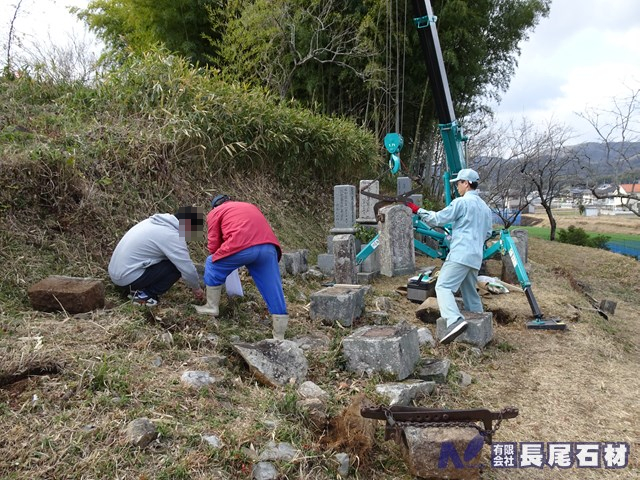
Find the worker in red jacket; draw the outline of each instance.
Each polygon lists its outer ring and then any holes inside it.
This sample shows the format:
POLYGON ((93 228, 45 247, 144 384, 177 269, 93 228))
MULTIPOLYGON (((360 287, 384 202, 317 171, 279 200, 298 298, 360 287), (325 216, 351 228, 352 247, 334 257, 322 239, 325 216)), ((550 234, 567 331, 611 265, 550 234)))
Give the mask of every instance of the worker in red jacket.
POLYGON ((246 266, 263 298, 272 317, 273 337, 282 341, 289 321, 278 263, 282 254, 280 245, 266 218, 256 206, 245 202, 233 201, 226 195, 217 195, 211 202, 212 209, 207 216, 208 251, 212 254, 206 259, 204 279, 206 286, 207 304, 197 308, 199 313, 218 315, 222 287, 228 275, 240 266, 246 266))

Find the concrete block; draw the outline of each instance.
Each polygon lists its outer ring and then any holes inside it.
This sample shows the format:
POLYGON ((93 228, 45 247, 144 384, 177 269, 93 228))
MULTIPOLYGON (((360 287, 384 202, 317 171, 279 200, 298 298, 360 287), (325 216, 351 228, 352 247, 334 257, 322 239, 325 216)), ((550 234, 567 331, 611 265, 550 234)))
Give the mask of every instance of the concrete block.
POLYGON ((365 295, 368 290, 358 285, 333 285, 335 286, 325 288, 311 295, 310 312, 310 316, 312 320, 320 319, 323 323, 331 325, 337 321, 342 325, 348 327, 352 325, 354 320, 360 317, 363 313, 365 305, 365 295))
POLYGON ((29 287, 27 293, 33 308, 42 311, 65 311, 72 314, 88 312, 99 308, 103 308, 105 303, 105 288, 101 280, 97 279, 53 275, 46 278, 29 287))
MULTIPOLYGON (((459 342, 468 344, 482 348, 488 344, 493 339, 493 328, 492 313, 488 312, 476 313, 472 312, 462 311, 464 317, 469 324, 465 332, 454 340, 459 342)), ((436 338, 441 339, 446 329, 446 322, 443 318, 439 318, 436 323, 436 338)))
POLYGON ((417 329, 405 323, 392 326, 365 326, 358 329, 354 333, 343 339, 343 354, 347 361, 347 370, 358 373, 365 373, 370 375, 374 373, 385 373, 392 374, 398 380, 403 380, 411 375, 420 357, 417 329))

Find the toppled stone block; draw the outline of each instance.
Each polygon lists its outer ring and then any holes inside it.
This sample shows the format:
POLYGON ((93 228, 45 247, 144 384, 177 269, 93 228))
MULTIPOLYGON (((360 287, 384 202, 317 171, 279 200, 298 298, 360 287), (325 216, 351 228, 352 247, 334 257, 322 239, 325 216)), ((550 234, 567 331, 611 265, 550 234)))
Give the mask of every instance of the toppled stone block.
POLYGON ((354 320, 360 317, 364 311, 365 303, 365 295, 368 289, 357 285, 349 285, 337 284, 333 286, 325 288, 311 295, 310 312, 310 318, 313 320, 320 320, 325 324, 331 325, 337 321, 342 325, 348 327, 352 325, 354 320))
POLYGON ((422 321, 429 324, 435 324, 440 317, 440 313, 439 306, 435 297, 430 297, 425 299, 420 306, 416 310, 416 317, 422 321))
POLYGON ((279 265, 280 265, 280 271, 282 276, 288 276, 286 275, 296 276, 308 271, 308 250, 303 249, 291 252, 283 252, 279 265))
POLYGON ((308 369, 308 364, 302 349, 293 342, 288 340, 283 341, 268 339, 254 344, 242 343, 234 343, 233 347, 243 358, 248 365, 251 372, 260 382, 269 386, 283 386, 291 382, 298 384, 305 380, 308 369))
POLYGON ((422 478, 456 480, 479 480, 482 449, 484 445, 484 439, 474 427, 438 427, 428 428, 406 427, 404 431, 406 440, 405 453, 410 471, 413 475, 422 478))
POLYGON ((353 372, 372 374, 378 372, 393 374, 397 380, 403 380, 411 375, 420 357, 417 329, 404 323, 393 326, 365 326, 358 329, 354 333, 343 339, 343 354, 347 361, 346 369, 353 372))
MULTIPOLYGON (((468 344, 482 348, 488 344, 493 339, 493 324, 492 320, 493 316, 491 312, 486 312, 478 313, 463 311, 462 313, 469 325, 463 334, 457 337, 454 341, 468 344)), ((446 330, 446 322, 444 318, 438 318, 436 325, 436 336, 439 340, 443 337, 446 330)))
POLYGON ((418 380, 407 380, 403 382, 381 384, 376 386, 376 392, 387 398, 387 403, 391 406, 397 405, 400 406, 409 406, 413 400, 419 397, 425 397, 431 394, 435 388, 435 382, 418 380))
POLYGON ((418 370, 416 376, 423 380, 431 381, 442 384, 446 383, 451 361, 447 358, 442 359, 430 358, 424 358, 422 361, 422 365, 418 370))
POLYGON ((105 303, 105 289, 101 280, 97 279, 52 275, 29 287, 28 294, 32 307, 36 310, 50 312, 63 310, 72 314, 88 312, 99 308, 103 308, 105 303))

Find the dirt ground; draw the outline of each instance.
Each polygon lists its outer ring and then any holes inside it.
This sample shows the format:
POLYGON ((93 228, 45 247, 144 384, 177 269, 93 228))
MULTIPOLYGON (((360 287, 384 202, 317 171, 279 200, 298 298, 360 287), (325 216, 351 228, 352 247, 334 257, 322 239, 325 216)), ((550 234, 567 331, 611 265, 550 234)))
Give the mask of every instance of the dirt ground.
MULTIPOLYGON (((250 289, 244 302, 223 305, 224 325, 217 329, 218 343, 211 341, 212 326, 189 313, 189 297, 180 293, 166 299, 171 306, 150 317, 110 297, 111 310, 85 315, 43 314, 27 310, 14 314, 0 313, 0 376, 17 371, 30 362, 63 366, 59 372, 43 372, 0 389, 0 479, 211 479, 250 478, 251 453, 269 440, 289 441, 305 452, 304 459, 282 468, 282 479, 323 479, 338 478, 330 467, 320 437, 305 428, 290 389, 271 389, 258 385, 228 345, 234 335, 251 342, 270 336, 260 299, 250 289), (130 420, 146 415, 160 427, 161 437, 152 449, 137 451, 122 444, 122 430, 130 420), (184 369, 207 369, 225 379, 209 392, 195 394, 180 387, 179 376, 184 369), (213 432, 222 438, 226 448, 213 452, 200 438, 213 432), (214 367, 202 360, 215 353, 227 358, 224 366, 214 367), (279 424, 274 431, 267 428, 267 420, 275 418, 279 424)), ((486 296, 484 302, 486 310, 509 312, 494 323, 494 340, 482 351, 457 343, 425 349, 424 354, 452 359, 449 382, 439 386, 433 395, 419 402, 421 406, 444 408, 487 408, 496 411, 510 405, 519 408, 519 417, 504 421, 494 437, 495 442, 624 442, 630 445, 629 467, 620 470, 590 469, 490 469, 482 473, 482 480, 535 479, 640 479, 640 381, 639 262, 610 252, 531 239, 529 254, 529 270, 536 298, 546 318, 558 318, 569 324, 566 332, 531 331, 524 327, 532 314, 523 293, 486 296), (599 300, 608 299, 617 302, 615 314, 606 321, 592 310, 586 293, 599 300), (461 370, 473 376, 473 384, 463 389, 454 379, 461 370)), ((341 369, 339 340, 350 331, 315 324, 308 316, 308 296, 322 287, 317 283, 292 280, 284 285, 292 316, 288 337, 316 334, 334 340, 309 358, 309 378, 331 393, 331 412, 336 415, 354 396, 372 392, 380 378, 359 377, 341 369)), ((376 443, 368 459, 352 456, 352 478, 373 480, 412 479, 393 444, 382 442, 380 422, 376 443)), ((376 310, 376 297, 390 298, 389 324, 405 320, 419 327, 425 325, 415 317, 416 306, 395 290, 407 279, 382 277, 376 280, 367 299, 367 311, 376 310)), ((490 261, 489 274, 499 275, 499 261, 490 261)), ((439 263, 419 256, 419 266, 439 263)), ((484 462, 489 463, 489 452, 484 448, 484 462)), ((365 314, 359 325, 370 321, 365 314)))

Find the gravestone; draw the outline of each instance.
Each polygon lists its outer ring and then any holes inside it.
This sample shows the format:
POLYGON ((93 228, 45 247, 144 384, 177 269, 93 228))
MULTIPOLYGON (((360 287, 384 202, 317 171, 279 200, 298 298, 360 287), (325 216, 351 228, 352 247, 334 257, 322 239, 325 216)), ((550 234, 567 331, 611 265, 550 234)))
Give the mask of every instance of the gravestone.
POLYGON ((355 233, 356 213, 356 193, 355 186, 351 185, 336 185, 334 188, 334 228, 330 229, 332 234, 351 234, 355 233))
POLYGON ((379 248, 380 252, 380 273, 385 276, 391 277, 415 273, 415 261, 414 234, 411 211, 403 205, 396 204, 381 208, 379 212, 382 220, 379 224, 380 240, 379 248))
POLYGON ((335 282, 339 284, 357 284, 357 279, 356 254, 355 249, 355 239, 354 235, 344 234, 340 234, 335 236, 333 240, 334 262, 334 272, 335 282))
MULTIPOLYGON (((363 194, 359 193, 359 202, 358 207, 359 215, 357 222, 361 224, 376 224, 377 222, 375 217, 374 206, 378 200, 363 194)), ((374 194, 379 194, 379 180, 361 180, 359 192, 361 193, 363 189, 374 194)))
POLYGON ((398 177, 397 182, 397 195, 399 196, 404 194, 412 190, 412 182, 410 178, 408 177, 398 177))

